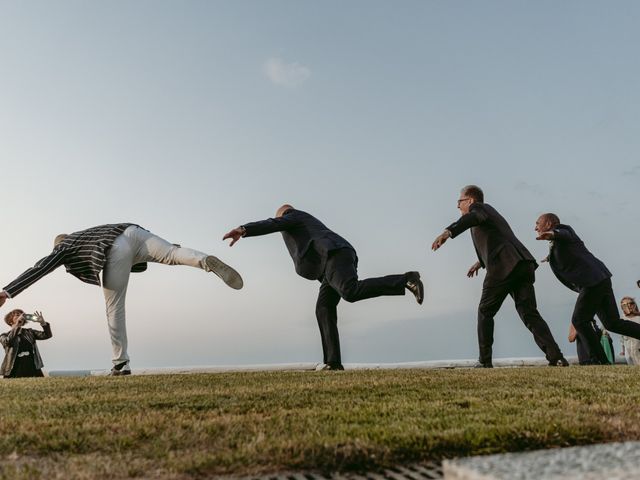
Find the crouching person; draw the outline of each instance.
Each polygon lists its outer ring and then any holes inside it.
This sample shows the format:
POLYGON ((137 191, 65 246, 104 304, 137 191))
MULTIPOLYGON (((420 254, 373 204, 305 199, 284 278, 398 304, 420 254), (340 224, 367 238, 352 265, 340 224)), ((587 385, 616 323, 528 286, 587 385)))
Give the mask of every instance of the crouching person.
POLYGON ((0 341, 5 351, 5 356, 0 369, 0 374, 6 378, 29 377, 43 377, 43 362, 39 353, 36 341, 50 339, 52 335, 50 324, 45 321, 41 311, 34 314, 25 314, 21 309, 14 309, 5 316, 5 322, 11 327, 10 331, 0 335, 0 341), (23 327, 28 320, 41 324, 42 330, 36 330, 23 327))

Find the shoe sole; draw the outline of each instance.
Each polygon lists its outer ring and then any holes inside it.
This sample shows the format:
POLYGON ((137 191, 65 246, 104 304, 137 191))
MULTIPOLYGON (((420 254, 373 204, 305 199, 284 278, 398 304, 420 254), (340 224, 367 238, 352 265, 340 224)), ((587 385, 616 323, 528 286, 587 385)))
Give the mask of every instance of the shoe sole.
POLYGON ((415 272, 417 275, 415 279, 412 279, 418 282, 422 283, 422 295, 420 299, 416 298, 417 303, 422 306, 425 297, 426 295, 426 289, 424 285, 424 282, 421 281, 421 277, 419 272, 415 272))
POLYGON ((243 279, 237 271, 214 256, 208 256, 205 261, 208 268, 226 283, 230 287, 237 290, 243 288, 243 279))

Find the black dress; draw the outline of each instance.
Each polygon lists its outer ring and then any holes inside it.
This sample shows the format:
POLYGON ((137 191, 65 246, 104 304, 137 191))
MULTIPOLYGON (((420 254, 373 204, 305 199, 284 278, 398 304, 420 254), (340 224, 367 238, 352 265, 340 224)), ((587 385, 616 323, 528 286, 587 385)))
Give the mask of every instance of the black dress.
POLYGON ((8 376, 8 378, 28 377, 44 377, 42 370, 35 368, 34 353, 33 345, 26 339, 25 339, 23 335, 19 334, 19 341, 18 352, 11 372, 8 376))

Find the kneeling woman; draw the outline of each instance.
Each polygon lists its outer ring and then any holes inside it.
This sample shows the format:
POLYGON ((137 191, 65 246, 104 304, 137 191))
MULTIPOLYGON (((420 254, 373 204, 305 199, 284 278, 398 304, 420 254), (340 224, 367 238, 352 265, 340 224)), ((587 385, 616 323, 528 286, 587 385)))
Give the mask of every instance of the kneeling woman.
POLYGON ((32 321, 40 323, 43 331, 23 328, 28 318, 22 310, 16 309, 8 313, 5 317, 5 322, 12 327, 10 331, 0 335, 0 342, 5 350, 5 357, 0 368, 0 374, 6 378, 27 377, 42 377, 43 362, 39 353, 36 340, 44 340, 52 337, 50 324, 44 320, 41 311, 29 316, 32 321))

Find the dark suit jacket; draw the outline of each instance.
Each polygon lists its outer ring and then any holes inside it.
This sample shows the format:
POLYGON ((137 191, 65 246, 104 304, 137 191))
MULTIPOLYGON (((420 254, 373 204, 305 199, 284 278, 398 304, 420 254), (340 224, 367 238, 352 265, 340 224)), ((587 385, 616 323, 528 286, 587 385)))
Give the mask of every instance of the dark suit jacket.
POLYGON ((554 229, 554 239, 551 243, 550 247, 549 262, 552 270, 558 279, 566 286, 575 291, 580 291, 581 288, 593 286, 612 276, 602 261, 598 259, 585 247, 584 243, 570 226, 559 224, 554 229))
POLYGON ((471 205, 469 213, 461 216, 459 220, 447 227, 453 238, 470 228, 473 242, 481 266, 488 271, 484 282, 500 281, 508 276, 518 263, 525 261, 533 262, 537 266, 533 256, 516 237, 505 219, 490 205, 476 202, 471 205))
POLYGON ((246 229, 246 237, 258 236, 276 232, 281 232, 287 248, 294 263, 296 272, 302 277, 312 280, 320 279, 324 273, 326 261, 331 251, 343 248, 349 248, 355 251, 348 241, 332 231, 316 218, 306 212, 290 208, 282 217, 249 223, 242 226, 246 229))

